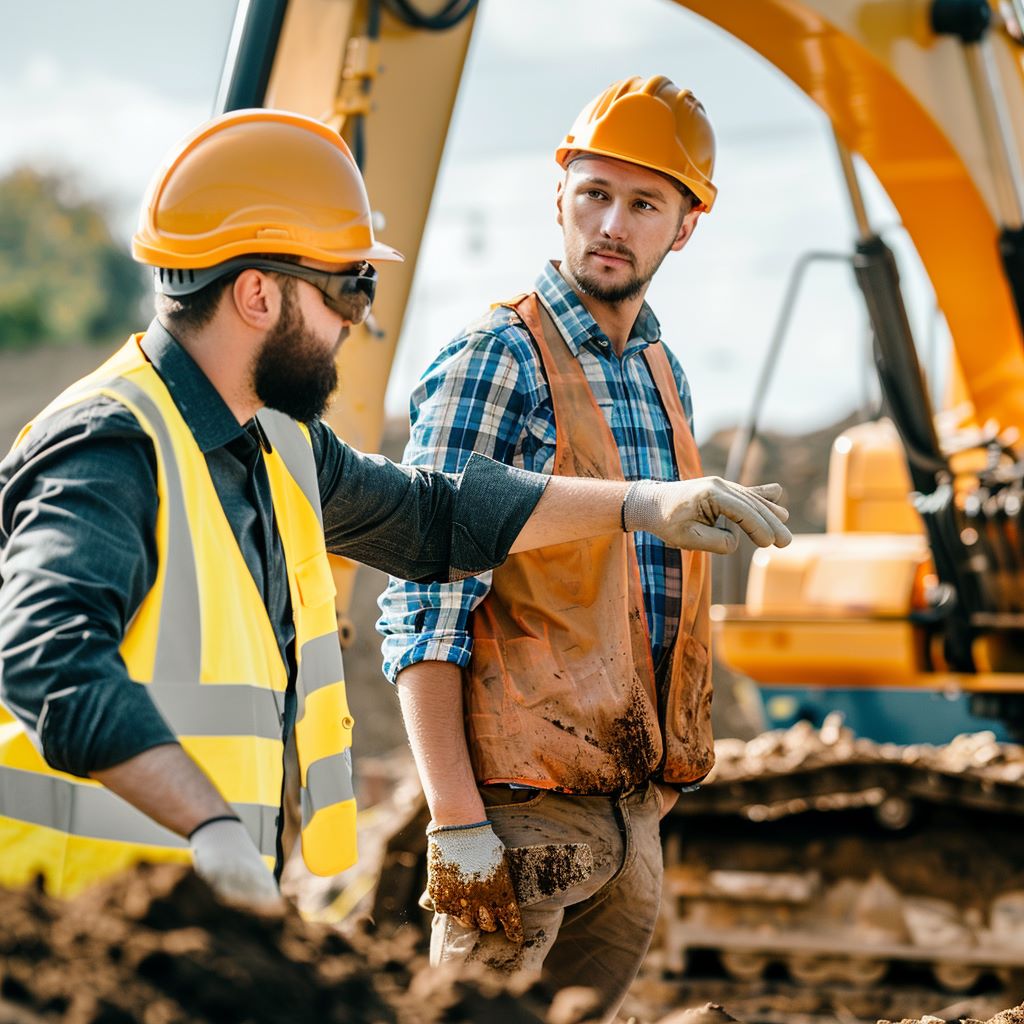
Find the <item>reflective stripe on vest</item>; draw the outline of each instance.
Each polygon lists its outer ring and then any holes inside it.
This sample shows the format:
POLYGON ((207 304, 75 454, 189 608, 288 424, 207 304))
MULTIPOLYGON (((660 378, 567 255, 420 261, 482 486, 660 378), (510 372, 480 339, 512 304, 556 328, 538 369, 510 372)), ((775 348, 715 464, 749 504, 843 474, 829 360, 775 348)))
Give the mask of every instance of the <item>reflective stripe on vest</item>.
MULTIPOLYGON (((102 786, 75 783, 30 771, 6 768, 0 770, 0 803, 6 816, 22 821, 77 836, 143 845, 188 849, 187 841, 166 829, 102 786)), ((232 808, 246 826, 263 856, 275 857, 278 813, 276 808, 234 803, 232 808)))
MULTIPOLYGON (((351 730, 354 723, 348 711, 340 646, 335 632, 322 635, 302 645, 298 653, 296 743, 300 776, 299 789, 303 859, 312 872, 324 875, 335 874, 352 863, 339 855, 342 849, 335 836, 354 828, 355 812, 350 745, 351 730)), ((258 416, 265 433, 314 512, 322 533, 322 514, 316 468, 310 445, 294 421, 278 412, 264 408, 258 416)), ((333 592, 330 598, 333 615, 333 592)))

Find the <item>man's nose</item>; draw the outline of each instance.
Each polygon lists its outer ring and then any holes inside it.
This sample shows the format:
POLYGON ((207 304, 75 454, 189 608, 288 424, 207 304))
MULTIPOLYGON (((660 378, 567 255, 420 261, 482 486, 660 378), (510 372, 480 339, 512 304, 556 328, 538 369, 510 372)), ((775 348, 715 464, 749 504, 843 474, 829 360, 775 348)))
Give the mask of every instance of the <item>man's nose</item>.
POLYGON ((601 226, 602 234, 606 237, 617 240, 624 239, 627 233, 627 211, 624 203, 611 202, 605 210, 601 226))

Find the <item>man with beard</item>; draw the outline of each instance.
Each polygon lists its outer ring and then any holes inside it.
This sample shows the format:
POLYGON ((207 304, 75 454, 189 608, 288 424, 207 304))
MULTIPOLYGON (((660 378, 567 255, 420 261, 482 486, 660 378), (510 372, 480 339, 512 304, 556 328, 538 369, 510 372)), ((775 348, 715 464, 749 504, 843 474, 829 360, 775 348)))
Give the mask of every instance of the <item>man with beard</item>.
MULTIPOLYGON (((571 984, 593 986, 598 1001, 587 1017, 612 1019, 647 950, 658 914, 663 869, 658 824, 682 792, 700 782, 714 763, 710 724, 709 573, 705 554, 665 546, 636 504, 670 484, 640 482, 626 493, 621 534, 515 554, 495 572, 452 585, 425 586, 392 580, 381 601, 386 673, 396 685, 432 817, 428 830, 429 898, 435 912, 431 951, 433 963, 476 961, 506 973, 540 975, 551 992, 571 984)), ((564 259, 546 264, 532 292, 499 304, 450 343, 428 369, 412 399, 412 431, 404 462, 457 472, 475 452, 539 473, 636 481, 699 478, 701 465, 692 434, 690 393, 680 365, 660 340, 659 325, 643 296, 666 255, 683 249, 715 199, 713 131, 700 102, 664 77, 616 82, 583 110, 555 155, 565 174, 556 191, 557 219, 563 230, 564 259)), ((772 487, 759 490, 770 503, 779 493, 772 487)))
MULTIPOLYGON (((51 891, 65 895, 138 860, 189 861, 225 897, 268 906, 279 900, 275 876, 297 839, 308 868, 325 876, 341 871, 355 859, 355 817, 350 758, 352 720, 346 703, 328 550, 422 582, 455 580, 501 563, 511 549, 616 529, 625 486, 566 480, 562 490, 481 457, 457 477, 405 468, 350 450, 318 419, 336 383, 335 354, 352 325, 365 320, 375 293, 375 261, 402 258, 373 237, 369 203, 356 164, 338 134, 312 119, 275 110, 239 111, 214 119, 185 141, 153 179, 133 242, 134 258, 155 269, 157 318, 96 371, 65 391, 26 427, 0 468, 0 730, 0 884, 22 884, 42 872, 51 891)), ((700 507, 710 498, 768 543, 785 531, 756 499, 707 483, 648 505, 677 544, 705 531, 710 543, 726 537, 700 507)))

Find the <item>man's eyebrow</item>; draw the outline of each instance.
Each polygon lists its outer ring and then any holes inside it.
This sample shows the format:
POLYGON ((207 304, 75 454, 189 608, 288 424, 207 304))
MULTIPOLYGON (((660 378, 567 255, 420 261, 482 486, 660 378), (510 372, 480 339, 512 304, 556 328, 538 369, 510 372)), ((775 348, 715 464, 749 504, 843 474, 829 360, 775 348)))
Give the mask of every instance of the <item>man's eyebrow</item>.
POLYGON ((665 194, 657 189, 634 188, 633 191, 635 195, 645 198, 655 199, 662 202, 665 202, 665 194))
MULTIPOLYGON (((634 195, 644 198, 654 199, 664 203, 666 200, 665 194, 657 189, 634 187, 631 190, 634 195)), ((581 177, 581 183, 587 185, 596 185, 608 188, 612 187, 612 183, 608 180, 597 176, 587 175, 581 177)))

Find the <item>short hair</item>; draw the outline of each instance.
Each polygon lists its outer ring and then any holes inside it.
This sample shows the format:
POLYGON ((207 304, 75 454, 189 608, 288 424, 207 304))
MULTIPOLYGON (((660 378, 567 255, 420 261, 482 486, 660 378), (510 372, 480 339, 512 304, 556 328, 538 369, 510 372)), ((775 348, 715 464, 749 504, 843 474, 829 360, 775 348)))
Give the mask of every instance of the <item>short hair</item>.
MULTIPOLYGON (((197 291, 186 295, 172 296, 157 292, 154 298, 155 311, 159 317, 167 322, 167 326, 175 328, 183 334, 192 333, 206 326, 212 319, 224 294, 234 283, 245 267, 215 280, 197 291)), ((299 264, 300 257, 290 254, 255 253, 250 255, 253 260, 276 260, 282 262, 299 264)))
POLYGON ((687 203, 686 211, 687 213, 702 202, 688 186, 674 178, 667 176, 683 197, 687 203))

